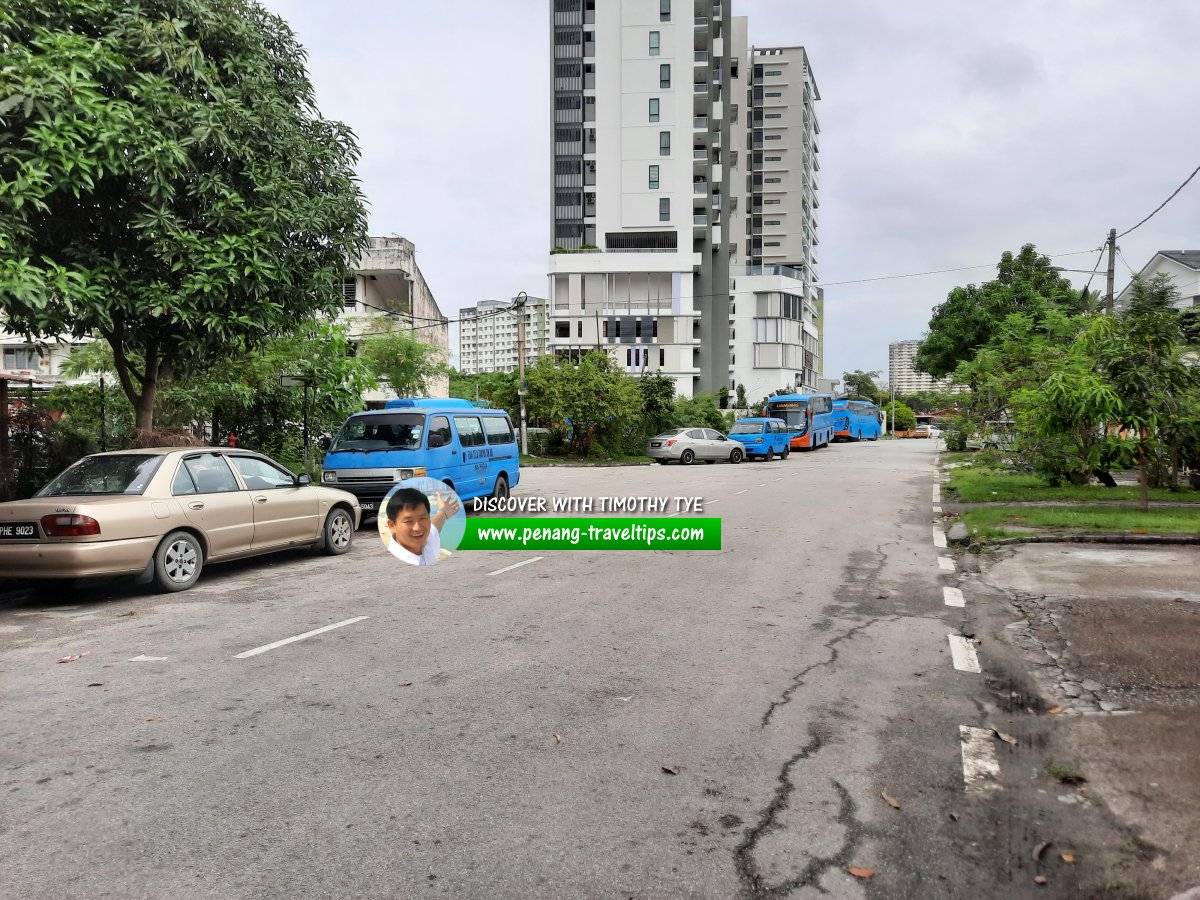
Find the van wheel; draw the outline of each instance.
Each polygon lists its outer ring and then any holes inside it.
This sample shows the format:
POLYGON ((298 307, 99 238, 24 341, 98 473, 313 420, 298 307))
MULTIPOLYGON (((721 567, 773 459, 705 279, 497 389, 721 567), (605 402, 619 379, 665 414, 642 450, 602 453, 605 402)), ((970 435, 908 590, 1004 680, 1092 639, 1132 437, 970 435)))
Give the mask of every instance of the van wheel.
POLYGON ((329 512, 324 525, 324 539, 321 550, 325 555, 341 555, 349 550, 353 540, 354 524, 352 516, 344 509, 339 507, 329 512))
POLYGON ((786 460, 790 453, 790 444, 784 447, 780 453, 780 460, 786 460))
POLYGON ((185 590, 193 586, 199 576, 203 566, 203 550, 197 538, 188 532, 176 531, 168 534, 159 545, 154 555, 154 582, 163 592, 175 592, 185 590))
POLYGON ((764 459, 768 462, 773 461, 775 455, 773 447, 768 447, 764 459))
POLYGON ((731 451, 729 458, 729 462, 732 464, 737 464, 741 462, 744 455, 741 449, 736 448, 731 451))
POLYGON ((510 494, 510 490, 507 478, 503 473, 497 477, 492 494, 492 499, 503 500, 507 500, 510 494))
POLYGON ((694 451, 687 449, 682 452, 680 459, 680 463, 683 465, 691 465, 695 458, 694 451))

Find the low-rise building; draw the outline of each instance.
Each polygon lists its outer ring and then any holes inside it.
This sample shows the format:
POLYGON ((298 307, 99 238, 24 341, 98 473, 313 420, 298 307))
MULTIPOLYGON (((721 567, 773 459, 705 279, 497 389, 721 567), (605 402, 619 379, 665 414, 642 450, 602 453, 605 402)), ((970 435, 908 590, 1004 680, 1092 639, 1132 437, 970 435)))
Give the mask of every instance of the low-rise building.
MULTIPOLYGON (((1157 252, 1138 274, 1139 279, 1147 282, 1160 273, 1168 275, 1179 295, 1176 304, 1177 308, 1184 309, 1200 306, 1200 251, 1184 251, 1164 250, 1157 252)), ((1119 311, 1128 307, 1133 284, 1132 279, 1130 283, 1114 300, 1114 309, 1119 311)))

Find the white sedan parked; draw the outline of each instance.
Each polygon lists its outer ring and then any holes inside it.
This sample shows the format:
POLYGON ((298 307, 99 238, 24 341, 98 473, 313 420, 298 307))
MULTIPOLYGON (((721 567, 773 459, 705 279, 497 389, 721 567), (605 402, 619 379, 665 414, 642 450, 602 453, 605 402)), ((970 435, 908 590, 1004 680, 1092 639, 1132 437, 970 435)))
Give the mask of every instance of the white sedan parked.
POLYGON ((744 459, 745 453, 741 443, 731 440, 719 431, 705 428, 677 428, 655 436, 648 442, 646 454, 663 465, 674 459, 684 465, 689 465, 698 459, 710 464, 718 460, 727 460, 732 463, 739 463, 744 459))

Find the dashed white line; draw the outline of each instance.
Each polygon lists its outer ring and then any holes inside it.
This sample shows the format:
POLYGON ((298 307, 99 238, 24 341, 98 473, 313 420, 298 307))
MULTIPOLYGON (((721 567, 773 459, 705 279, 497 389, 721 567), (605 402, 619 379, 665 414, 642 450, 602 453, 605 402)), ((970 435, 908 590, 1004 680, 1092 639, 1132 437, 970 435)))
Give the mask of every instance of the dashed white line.
POLYGON ((720 502, 720 498, 716 499, 715 499, 704 501, 709 504, 720 502))
POLYGON ((955 571, 955 563, 951 557, 943 556, 938 556, 938 562, 939 568, 944 571, 953 572, 955 571))
POLYGON ((767 486, 767 483, 761 483, 756 486, 762 487, 763 486, 767 486))
POLYGON ((965 602, 961 589, 953 587, 945 586, 943 588, 944 602, 946 606, 959 607, 965 607, 965 602))
POLYGON ((539 556, 517 563, 488 573, 483 577, 488 577, 504 573, 540 560, 545 558, 539 556))
POLYGON ((981 668, 973 642, 961 635, 950 634, 948 638, 954 666, 956 670, 973 673, 981 673, 981 668))
POLYGON ((366 620, 369 616, 359 616, 319 628, 302 634, 287 638, 252 649, 236 655, 235 659, 242 659, 251 657, 288 644, 295 642, 351 624, 366 620))
POLYGON ((932 512, 940 514, 942 511, 942 507, 939 505, 934 505, 932 508, 932 512))
POLYGON ((941 499, 940 494, 940 485, 934 484, 932 491, 932 503, 939 503, 941 499))
POLYGON ((748 489, 744 489, 736 492, 737 495, 748 493, 748 489))
POLYGON ((942 528, 935 526, 932 530, 932 534, 934 546, 938 548, 947 548, 947 541, 945 533, 942 528))
POLYGON ((964 783, 966 791, 973 793, 1000 790, 998 780, 1000 772, 991 731, 986 729, 964 726, 959 726, 963 766, 964 783))

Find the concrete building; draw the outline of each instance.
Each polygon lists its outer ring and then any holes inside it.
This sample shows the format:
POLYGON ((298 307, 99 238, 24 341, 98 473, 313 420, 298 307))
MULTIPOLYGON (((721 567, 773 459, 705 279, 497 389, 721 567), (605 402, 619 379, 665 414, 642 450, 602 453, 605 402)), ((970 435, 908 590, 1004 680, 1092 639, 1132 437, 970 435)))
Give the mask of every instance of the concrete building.
POLYGON ((601 347, 629 372, 659 372, 673 378, 684 396, 744 385, 751 396, 787 386, 814 386, 820 367, 820 296, 813 277, 815 230, 802 205, 813 211, 815 141, 803 142, 816 126, 810 107, 817 94, 802 47, 778 50, 780 97, 766 97, 764 68, 755 85, 745 18, 731 17, 728 0, 552 0, 553 171, 553 241, 549 278, 552 353, 568 359, 601 347), (767 176, 753 170, 755 141, 766 147, 769 133, 779 180, 768 191, 781 213, 771 226, 779 241, 764 238, 765 216, 752 217, 753 196, 765 207, 767 176), (808 315, 809 328, 782 325, 776 307, 808 315), (766 127, 767 99, 787 117, 766 127), (761 326, 765 340, 755 340, 758 318, 774 320, 761 326), (757 99, 763 120, 753 127, 757 99))
MULTIPOLYGON (((1168 275, 1179 295, 1176 305, 1180 310, 1200 306, 1200 251, 1168 251, 1157 252, 1137 275, 1144 281, 1149 281, 1161 272, 1168 275)), ((1114 299, 1114 309, 1119 311, 1128 307, 1132 288, 1132 281, 1114 299)))
POLYGON ((92 380, 87 377, 80 379, 69 379, 62 375, 62 366, 76 346, 91 342, 89 338, 75 340, 65 336, 29 341, 20 335, 6 331, 0 326, 0 375, 11 376, 12 380, 20 382, 32 381, 38 385, 50 386, 61 383, 78 383, 92 380))
POLYGON ((916 371, 913 364, 922 340, 908 340, 889 343, 888 390, 894 389, 897 395, 901 395, 937 391, 963 391, 965 386, 955 385, 947 379, 939 380, 925 373, 916 371))
POLYGON ((511 372, 518 370, 518 315, 524 315, 526 332, 525 363, 528 368, 549 351, 548 301, 544 298, 529 297, 520 311, 511 309, 514 301, 483 301, 472 307, 463 308, 459 313, 459 370, 467 374, 476 374, 488 372, 511 372))
MULTIPOLYGON (((350 339, 359 343, 372 333, 390 330, 406 330, 436 350, 444 362, 449 358, 449 323, 438 306, 430 288, 415 261, 415 246, 400 236, 371 237, 368 249, 353 263, 354 279, 343 284, 344 306, 336 320, 347 325, 350 339)), ((396 395, 385 386, 363 396, 369 406, 379 406, 396 395)), ((449 376, 440 376, 430 385, 426 395, 433 397, 447 397, 449 392, 449 376)))

